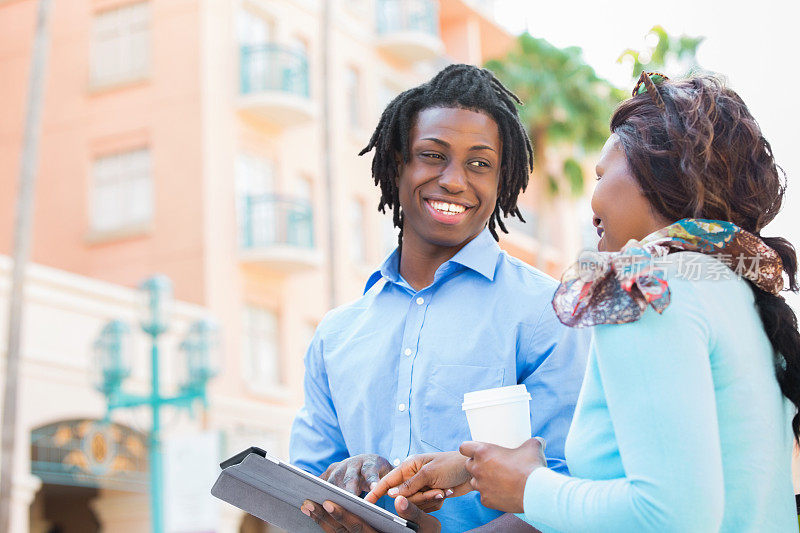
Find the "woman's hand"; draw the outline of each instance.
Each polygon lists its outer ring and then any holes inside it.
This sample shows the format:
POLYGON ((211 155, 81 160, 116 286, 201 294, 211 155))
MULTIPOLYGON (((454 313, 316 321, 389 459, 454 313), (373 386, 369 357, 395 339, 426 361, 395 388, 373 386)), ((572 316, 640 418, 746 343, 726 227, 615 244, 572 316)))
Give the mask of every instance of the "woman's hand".
POLYGON ((399 466, 390 472, 374 485, 364 499, 373 503, 386 494, 392 497, 403 496, 426 512, 431 512, 440 508, 446 496, 461 496, 472 490, 469 481, 471 477, 465 468, 466 458, 457 452, 443 452, 414 455, 408 458, 399 466))
MULTIPOLYGON (((313 519, 327 533, 379 533, 362 519, 356 515, 347 511, 340 506, 330 501, 325 501, 321 506, 307 499, 300 508, 302 512, 313 519)), ((441 526, 437 519, 422 511, 403 497, 399 496, 395 500, 395 507, 399 516, 407 520, 415 522, 419 527, 419 533, 437 533, 441 532, 441 526)))
POLYGON ((466 470, 472 475, 471 486, 481 494, 481 502, 484 506, 505 512, 518 513, 524 512, 523 500, 525 487, 528 477, 533 470, 547 465, 544 453, 544 440, 536 436, 515 449, 506 448, 486 443, 474 442, 464 442, 460 448, 460 453, 467 457, 466 470))
POLYGON ((369 491, 371 485, 377 482, 392 469, 390 463, 383 457, 373 454, 360 454, 330 465, 320 478, 348 491, 356 496, 360 496, 362 492, 369 491))

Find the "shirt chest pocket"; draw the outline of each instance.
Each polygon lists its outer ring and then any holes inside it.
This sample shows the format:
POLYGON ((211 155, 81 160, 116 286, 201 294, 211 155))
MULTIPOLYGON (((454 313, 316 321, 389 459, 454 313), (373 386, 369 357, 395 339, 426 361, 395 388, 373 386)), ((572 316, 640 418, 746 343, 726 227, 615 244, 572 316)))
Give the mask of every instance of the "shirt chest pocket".
POLYGON ((466 416, 462 409, 464 393, 503 386, 504 368, 500 366, 441 365, 434 367, 423 387, 420 438, 423 442, 441 451, 457 450, 462 442, 471 439, 466 416))

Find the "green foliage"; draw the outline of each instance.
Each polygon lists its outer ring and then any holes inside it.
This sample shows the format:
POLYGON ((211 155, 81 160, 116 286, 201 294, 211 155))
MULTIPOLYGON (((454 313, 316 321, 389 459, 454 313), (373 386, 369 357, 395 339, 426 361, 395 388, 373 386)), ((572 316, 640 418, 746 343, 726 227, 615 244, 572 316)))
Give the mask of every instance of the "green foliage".
POLYGON ((558 194, 560 190, 560 186, 559 181, 557 177, 551 174, 547 174, 547 191, 550 195, 554 196, 558 194))
MULTIPOLYGON (((526 103, 518 110, 534 145, 534 165, 538 172, 544 172, 543 164, 546 148, 552 144, 566 144, 588 151, 600 149, 609 134, 608 122, 614 107, 623 99, 623 94, 608 82, 597 76, 594 70, 583 59, 581 49, 577 47, 557 48, 544 39, 525 33, 519 37, 517 45, 504 59, 490 61, 484 66, 494 72, 499 79, 526 103)), ((571 192, 582 193, 583 177, 570 166, 572 174, 564 174, 571 192)), ((547 189, 556 194, 562 189, 561 185, 564 180, 557 176, 542 176, 547 182, 547 189)))
POLYGON ((564 175, 572 193, 577 196, 583 192, 584 180, 583 170, 578 161, 574 158, 568 158, 564 161, 563 170, 564 175))
POLYGON ((669 35, 662 26, 656 25, 648 32, 648 36, 653 35, 657 37, 657 43, 648 49, 642 50, 627 49, 621 54, 617 61, 621 63, 629 59, 633 61, 632 72, 632 77, 637 79, 642 71, 664 71, 666 68, 676 66, 685 72, 664 72, 668 75, 679 76, 688 74, 699 67, 696 56, 698 48, 705 38, 701 37, 694 37, 683 35, 676 37, 669 35))

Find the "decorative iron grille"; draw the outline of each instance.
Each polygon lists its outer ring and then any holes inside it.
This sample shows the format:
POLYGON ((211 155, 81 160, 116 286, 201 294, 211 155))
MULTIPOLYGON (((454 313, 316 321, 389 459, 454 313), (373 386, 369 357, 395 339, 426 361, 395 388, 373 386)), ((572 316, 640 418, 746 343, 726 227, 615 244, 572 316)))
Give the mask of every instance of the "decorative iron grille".
POLYGON ((147 491, 149 483, 147 435, 122 425, 99 420, 78 419, 57 422, 35 429, 31 435, 32 473, 41 478, 43 482, 62 485, 107 488, 129 491, 147 491))

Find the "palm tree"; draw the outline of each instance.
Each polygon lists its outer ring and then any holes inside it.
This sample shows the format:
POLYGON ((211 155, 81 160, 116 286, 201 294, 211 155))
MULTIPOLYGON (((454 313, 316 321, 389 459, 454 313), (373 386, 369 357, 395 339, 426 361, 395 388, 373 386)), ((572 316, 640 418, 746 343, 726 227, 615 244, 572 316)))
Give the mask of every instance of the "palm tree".
POLYGON ((47 52, 49 42, 48 27, 51 0, 39 0, 36 27, 29 82, 27 114, 25 121, 25 133, 21 164, 14 239, 13 269, 10 299, 2 422, 2 446, 0 450, 0 533, 7 533, 10 528, 11 500, 16 433, 16 425, 23 294, 26 265, 30 254, 32 229, 33 205, 41 122, 42 98, 47 52))
POLYGON ((648 49, 638 51, 630 48, 624 51, 617 60, 621 63, 632 60, 632 78, 637 79, 642 71, 655 71, 670 70, 664 74, 681 75, 689 74, 700 68, 696 56, 700 44, 704 41, 704 37, 694 37, 683 35, 676 37, 669 35, 662 26, 656 25, 648 32, 647 36, 653 36, 657 38, 656 44, 648 49))
POLYGON ((571 192, 578 194, 583 192, 583 174, 575 158, 566 158, 560 176, 547 174, 547 149, 555 145, 572 145, 586 151, 596 150, 602 146, 608 136, 608 120, 615 106, 621 99, 618 89, 597 75, 583 59, 581 49, 577 47, 558 48, 541 38, 536 38, 527 33, 520 35, 516 48, 504 58, 487 62, 486 68, 493 71, 502 82, 519 96, 526 103, 518 110, 532 140, 534 151, 534 177, 552 194, 560 193, 565 182, 571 192))
MULTIPOLYGON (((582 167, 576 155, 601 148, 609 134, 608 124, 613 109, 623 98, 622 93, 607 81, 599 77, 583 59, 581 49, 577 47, 558 48, 544 39, 525 33, 518 38, 517 46, 503 58, 487 62, 485 66, 494 73, 504 84, 521 98, 524 104, 518 111, 532 141, 534 154, 534 168, 532 187, 535 191, 539 211, 545 211, 557 195, 580 196, 584 191, 585 182, 582 167), (548 157, 554 154, 556 148, 560 148, 559 153, 573 154, 559 157, 558 165, 548 166, 548 157), (558 168, 558 172, 552 173, 549 168, 558 168)), ((538 223, 534 229, 539 246, 544 242, 544 226, 538 223)), ((542 267, 542 254, 538 253, 537 260, 542 267)))

